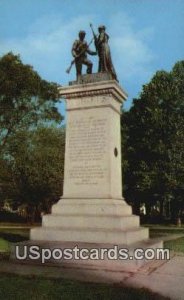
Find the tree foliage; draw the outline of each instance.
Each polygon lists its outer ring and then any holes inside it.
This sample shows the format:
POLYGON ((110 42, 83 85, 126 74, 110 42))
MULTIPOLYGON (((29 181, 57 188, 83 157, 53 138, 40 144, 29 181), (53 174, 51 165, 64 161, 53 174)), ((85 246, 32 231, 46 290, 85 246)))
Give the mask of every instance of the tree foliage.
POLYGON ((19 55, 9 53, 0 58, 0 207, 2 207, 5 200, 10 202, 12 206, 17 207, 24 204, 28 210, 34 214, 43 210, 48 211, 51 203, 62 194, 63 167, 64 151, 64 130, 55 126, 62 121, 62 117, 57 109, 57 105, 59 101, 58 84, 43 80, 31 66, 23 64, 19 55))
POLYGON ((23 64, 19 56, 12 53, 9 53, 0 58, 0 148, 1 151, 6 144, 10 136, 20 129, 27 129, 40 123, 56 120, 54 121, 59 122, 63 119, 62 118, 57 109, 56 104, 59 100, 58 88, 57 84, 48 82, 42 79, 38 74, 30 65, 23 64))
POLYGON ((139 98, 134 100, 133 105, 129 112, 124 113, 122 117, 122 124, 124 128, 126 144, 126 159, 128 163, 128 167, 125 171, 125 192, 127 196, 138 208, 141 202, 146 204, 149 212, 149 207, 157 201, 160 201, 161 215, 163 212, 163 205, 165 200, 172 199, 172 211, 173 215, 179 213, 183 208, 184 176, 184 60, 175 64, 171 72, 162 71, 158 71, 147 85, 143 86, 143 90, 139 98))
POLYGON ((41 211, 48 212, 51 206, 62 194, 64 161, 64 128, 40 127, 31 131, 18 131, 14 137, 9 139, 8 148, 9 156, 3 161, 6 166, 1 174, 2 185, 1 190, 2 197, 9 201, 16 208, 23 205, 25 207, 28 214, 33 216, 40 215, 41 211))

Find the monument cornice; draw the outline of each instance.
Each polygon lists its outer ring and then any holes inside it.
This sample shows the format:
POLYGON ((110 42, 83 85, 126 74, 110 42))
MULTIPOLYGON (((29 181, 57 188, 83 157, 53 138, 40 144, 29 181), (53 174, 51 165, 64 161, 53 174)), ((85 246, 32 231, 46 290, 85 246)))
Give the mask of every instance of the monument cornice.
POLYGON ((59 87, 59 90, 60 96, 67 99, 71 99, 85 97, 103 95, 112 95, 118 102, 123 103, 126 99, 128 95, 126 93, 120 86, 116 80, 106 80, 108 81, 92 82, 94 83, 79 84, 63 87, 59 87))

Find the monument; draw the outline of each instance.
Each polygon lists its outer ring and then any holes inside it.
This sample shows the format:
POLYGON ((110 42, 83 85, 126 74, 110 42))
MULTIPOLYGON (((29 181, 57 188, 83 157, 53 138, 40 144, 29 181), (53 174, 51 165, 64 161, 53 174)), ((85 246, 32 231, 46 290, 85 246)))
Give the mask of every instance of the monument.
POLYGON ((31 230, 31 239, 37 240, 70 241, 96 243, 104 243, 129 244, 148 238, 148 229, 139 227, 139 217, 132 215, 131 207, 127 205, 122 196, 121 157, 120 114, 121 103, 126 99, 127 95, 115 80, 102 80, 109 75, 101 73, 102 74, 84 75, 82 77, 83 83, 73 84, 67 87, 60 88, 60 94, 66 99, 67 107, 67 115, 65 157, 63 197, 59 202, 52 207, 52 214, 43 216, 43 227, 31 230))
MULTIPOLYGON (((43 215, 42 226, 31 230, 31 243, 35 244, 46 245, 52 248, 58 246, 62 248, 73 245, 77 245, 81 248, 85 246, 89 249, 106 247, 110 248, 117 244, 120 247, 125 247, 132 251, 137 247, 145 248, 150 247, 163 247, 161 242, 154 243, 149 240, 148 228, 140 227, 139 217, 132 214, 132 208, 127 204, 122 195, 121 152, 121 138, 120 125, 121 105, 127 99, 127 94, 118 83, 116 74, 111 59, 109 46, 107 45, 108 37, 105 31, 105 27, 100 26, 99 29, 99 36, 95 38, 95 43, 99 58, 99 72, 94 74, 90 74, 89 69, 89 63, 86 76, 81 74, 81 68, 84 56, 80 62, 80 71, 78 61, 76 62, 77 80, 69 83, 69 86, 59 88, 60 95, 65 99, 67 107, 66 136, 63 197, 52 208, 51 214, 43 215)), ((135 269, 145 262, 142 261, 131 260, 127 261, 118 261, 114 262, 116 268, 125 269, 135 269)), ((96 266, 113 268, 112 261, 105 260, 93 262, 96 266)), ((72 261, 73 264, 81 264, 87 268, 93 263, 90 261, 86 260, 84 261, 72 261)), ((88 50, 88 46, 85 41, 85 47, 82 55, 88 50)), ((87 61, 86 55, 84 60, 87 61)), ((77 59, 81 59, 79 55, 77 59)))

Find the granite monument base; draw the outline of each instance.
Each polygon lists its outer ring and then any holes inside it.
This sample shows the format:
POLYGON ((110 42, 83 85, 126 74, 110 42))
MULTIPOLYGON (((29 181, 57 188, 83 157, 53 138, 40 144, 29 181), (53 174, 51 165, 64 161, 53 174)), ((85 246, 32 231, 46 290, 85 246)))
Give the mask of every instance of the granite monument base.
POLYGON ((140 227, 139 221, 139 217, 132 214, 132 210, 130 206, 126 204, 123 200, 107 199, 62 199, 52 207, 52 214, 43 216, 42 223, 42 227, 31 229, 31 240, 56 241, 75 241, 77 242, 119 244, 130 245, 133 243, 149 239, 148 238, 148 229, 146 228, 140 227))
MULTIPOLYGON (((109 248, 113 248, 115 245, 122 248, 127 248, 132 254, 136 247, 145 249, 151 247, 154 249, 158 247, 162 248, 162 243, 149 240, 149 234, 147 228, 140 227, 139 217, 132 214, 132 210, 122 197, 121 155, 121 136, 120 123, 121 105, 127 96, 116 80, 108 79, 108 74, 92 74, 80 78, 80 82, 73 82, 70 86, 60 88, 60 95, 65 98, 67 106, 67 111, 66 134, 63 196, 57 204, 53 205, 51 214, 43 216, 42 227, 31 229, 31 240, 28 245, 38 244, 41 250, 44 247, 52 249, 58 246, 63 249, 66 246, 76 245, 81 248, 85 246, 90 249, 95 248, 101 249, 105 245, 109 248)), ((105 268, 136 269, 147 260, 137 260, 133 259, 124 261, 119 260, 113 261, 107 259, 94 261, 88 260, 74 260, 69 262, 65 261, 51 260, 50 263, 65 264, 68 266, 71 264, 88 268, 91 264, 95 267, 105 268)))

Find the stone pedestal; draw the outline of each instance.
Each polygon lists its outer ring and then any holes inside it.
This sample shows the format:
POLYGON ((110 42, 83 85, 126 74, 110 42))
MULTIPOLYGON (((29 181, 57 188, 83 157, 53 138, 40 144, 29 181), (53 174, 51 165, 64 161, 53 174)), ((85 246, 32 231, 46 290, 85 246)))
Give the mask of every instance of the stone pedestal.
POLYGON ((121 111, 121 106, 127 95, 115 80, 99 80, 95 81, 95 75, 88 75, 83 77, 82 83, 74 83, 69 86, 60 88, 60 94, 66 100, 67 108, 66 139, 64 177, 64 192, 63 196, 57 204, 53 205, 51 214, 43 216, 42 227, 31 229, 31 241, 38 241, 61 242, 61 244, 67 242, 73 242, 77 244, 84 243, 88 243, 98 245, 106 244, 111 245, 120 245, 132 247, 135 243, 143 243, 148 242, 148 229, 140 227, 138 216, 133 215, 131 207, 126 203, 122 197, 121 153, 120 117, 121 111))
POLYGON ((52 207, 52 214, 43 216, 42 228, 36 228, 31 230, 31 239, 35 240, 70 241, 98 243, 112 243, 129 245, 137 241, 148 239, 148 229, 139 227, 139 217, 132 215, 131 207, 126 204, 122 197, 121 153, 120 118, 121 106, 127 95, 115 80, 108 80, 89 83, 77 84, 60 88, 60 94, 66 99, 67 107, 67 117, 65 158, 64 177, 64 193, 62 198, 57 204, 52 207))

